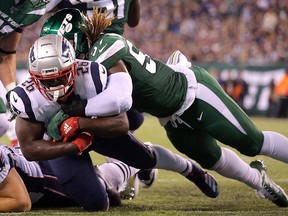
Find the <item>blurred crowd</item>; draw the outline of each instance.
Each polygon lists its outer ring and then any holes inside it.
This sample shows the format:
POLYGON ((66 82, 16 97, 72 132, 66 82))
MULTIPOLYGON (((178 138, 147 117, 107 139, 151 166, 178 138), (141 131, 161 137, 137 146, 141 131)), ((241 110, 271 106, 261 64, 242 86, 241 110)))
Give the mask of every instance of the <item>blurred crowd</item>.
MULTIPOLYGON (((146 0, 141 2, 142 12, 140 23, 136 28, 132 29, 127 28, 125 36, 138 46, 143 52, 161 60, 165 61, 174 50, 179 49, 189 58, 194 62, 212 62, 259 65, 276 63, 288 60, 288 0, 208 0, 146 0)), ((40 27, 45 19, 45 16, 41 21, 25 30, 18 52, 18 64, 26 64, 27 54, 29 47, 38 36, 40 31, 40 27)))
POLYGON ((137 28, 126 31, 126 36, 134 42, 144 52, 164 61, 174 49, 179 49, 193 61, 200 62, 214 62, 258 65, 265 63, 276 63, 280 61, 287 61, 288 57, 288 1, 286 0, 204 0, 193 1, 189 0, 160 0, 156 1, 141 1, 142 5, 142 12, 141 23, 137 28))

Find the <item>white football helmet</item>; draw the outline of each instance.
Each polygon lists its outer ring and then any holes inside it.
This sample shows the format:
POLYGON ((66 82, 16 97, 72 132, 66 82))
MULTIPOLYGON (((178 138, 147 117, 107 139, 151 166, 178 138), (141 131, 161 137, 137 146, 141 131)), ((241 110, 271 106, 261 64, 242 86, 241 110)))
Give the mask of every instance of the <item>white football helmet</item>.
POLYGON ((74 88, 74 81, 76 77, 77 73, 75 57, 75 52, 73 47, 67 39, 62 36, 52 34, 41 37, 35 41, 34 45, 30 48, 29 57, 29 72, 36 86, 44 97, 49 100, 54 101, 59 101, 64 100, 73 92, 74 88))

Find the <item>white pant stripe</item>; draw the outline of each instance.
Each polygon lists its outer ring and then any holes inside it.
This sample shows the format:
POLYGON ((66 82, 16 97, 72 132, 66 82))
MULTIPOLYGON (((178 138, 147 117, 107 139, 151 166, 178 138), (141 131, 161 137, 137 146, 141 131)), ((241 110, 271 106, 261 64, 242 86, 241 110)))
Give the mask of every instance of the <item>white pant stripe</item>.
POLYGON ((246 135, 247 134, 237 120, 230 111, 216 94, 204 85, 199 83, 198 84, 198 89, 196 94, 196 98, 200 99, 206 102, 212 106, 216 109, 228 120, 242 133, 246 135))

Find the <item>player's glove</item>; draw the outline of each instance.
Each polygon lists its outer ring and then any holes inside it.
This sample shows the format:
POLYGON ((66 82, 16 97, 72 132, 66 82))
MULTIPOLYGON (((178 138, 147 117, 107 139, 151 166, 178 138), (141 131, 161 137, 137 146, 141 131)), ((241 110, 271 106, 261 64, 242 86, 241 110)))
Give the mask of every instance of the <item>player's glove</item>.
POLYGON ((79 150, 78 155, 81 155, 83 151, 89 147, 92 143, 92 135, 90 133, 86 132, 82 132, 79 136, 78 134, 77 137, 71 142, 75 145, 76 145, 79 150))
POLYGON ((87 104, 87 100, 82 100, 79 95, 72 95, 74 96, 70 96, 68 100, 64 102, 61 103, 61 109, 67 114, 71 116, 80 116, 84 117, 85 115, 85 108, 87 104))
POLYGON ((73 138, 77 135, 79 131, 78 132, 79 126, 78 121, 80 117, 76 116, 78 117, 71 117, 62 122, 62 123, 60 127, 61 139, 64 141, 62 142, 67 142, 73 140, 73 138))
POLYGON ((69 118, 69 115, 65 114, 61 109, 50 121, 47 127, 47 131, 48 135, 51 140, 60 141, 62 140, 61 136, 60 131, 59 129, 62 122, 69 118))

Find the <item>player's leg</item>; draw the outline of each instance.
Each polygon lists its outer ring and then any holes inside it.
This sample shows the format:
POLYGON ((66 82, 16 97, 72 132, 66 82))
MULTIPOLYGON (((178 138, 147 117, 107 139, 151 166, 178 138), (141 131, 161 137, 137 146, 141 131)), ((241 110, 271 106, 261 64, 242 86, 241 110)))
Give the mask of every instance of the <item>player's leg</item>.
POLYGON ((139 169, 134 168, 129 166, 122 162, 117 160, 113 160, 111 161, 103 164, 94 169, 97 170, 95 171, 100 170, 97 172, 104 180, 105 178, 107 183, 108 182, 110 188, 111 188, 119 192, 120 192, 121 198, 126 199, 133 199, 137 196, 139 188, 133 184, 130 189, 126 188, 128 183, 129 183, 131 177, 135 176, 139 169))
POLYGON ((92 146, 94 150, 101 154, 117 159, 131 166, 136 167, 140 169, 149 169, 154 168, 163 169, 171 171, 177 172, 186 177, 191 181, 195 183, 206 195, 213 198, 217 196, 219 192, 217 183, 212 176, 204 171, 193 162, 190 160, 186 159, 159 145, 146 145, 137 139, 131 134, 113 139, 108 139, 98 138, 94 137, 95 142, 92 146), (193 175, 198 176, 200 180, 203 185, 199 185, 199 183, 190 178, 193 175))
POLYGON ((107 180, 110 181, 113 188, 119 188, 117 189, 120 193, 121 199, 135 199, 139 192, 139 187, 140 185, 145 188, 150 188, 155 181, 157 177, 158 169, 138 169, 131 167, 120 161, 109 157, 108 158, 107 163, 100 165, 99 169, 104 175, 107 180), (117 174, 115 177, 115 172, 117 174))
MULTIPOLYGON (((190 151, 195 151, 193 154, 199 154, 197 160, 203 166, 211 169, 226 177, 233 178, 245 183, 254 189, 259 190, 263 188, 263 179, 261 173, 258 169, 253 169, 247 164, 236 154, 232 151, 222 147, 219 160, 216 158, 208 163, 200 157, 211 159, 219 149, 215 148, 215 141, 209 141, 209 136, 214 138, 237 149, 242 153, 250 156, 254 156, 260 152, 263 142, 263 134, 257 129, 244 112, 240 109, 236 103, 229 98, 215 80, 205 71, 194 67, 193 70, 196 75, 198 83, 196 98, 193 104, 179 119, 189 125, 190 129, 182 124, 177 126, 178 134, 174 132, 172 124, 166 126, 170 138, 173 143, 180 148, 185 144, 185 140, 181 141, 178 140, 181 134, 181 127, 184 127, 182 136, 184 136, 186 140, 190 140, 189 145, 194 144, 194 148, 191 147, 190 151), (185 132, 190 135, 185 136, 185 132)), ((280 192, 278 198, 288 204, 285 193, 280 192)), ((185 149, 185 155, 190 150, 185 149)))
POLYGON ((77 204, 82 207, 86 210, 91 211, 106 211, 109 207, 109 201, 107 193, 104 182, 96 175, 91 159, 88 153, 84 152, 82 155, 68 156, 61 157, 53 160, 49 160, 49 163, 55 175, 58 179, 64 189, 77 204))
MULTIPOLYGON (((130 177, 125 183, 125 187, 122 188, 120 194, 122 199, 133 199, 137 197, 139 190, 140 180, 139 182, 138 174, 135 175, 130 177)), ((133 133, 136 130, 142 125, 144 120, 144 116, 143 113, 140 112, 133 108, 132 108, 126 112, 127 114, 128 119, 129 123, 129 131, 133 133)), ((153 173, 156 172, 156 169, 151 169, 149 173, 153 173)), ((149 171, 146 170, 143 170, 144 175, 145 174, 149 171)), ((154 179, 152 175, 152 179, 150 176, 149 180, 153 183, 151 180, 154 179)), ((109 161, 109 157, 106 157, 107 161, 109 161)), ((151 183, 150 187, 152 185, 151 183)))
MULTIPOLYGON (((193 107, 199 116, 203 112, 199 127, 204 127, 207 132, 212 136, 221 142, 235 148, 243 154, 250 156, 254 156, 258 154, 262 154, 284 162, 288 163, 288 138, 276 132, 266 131, 262 132, 257 128, 239 106, 227 95, 213 78, 204 70, 197 70, 196 68, 195 73, 199 84, 196 98, 199 103, 198 108, 193 107)), ((197 121, 197 118, 193 120, 197 121)))
MULTIPOLYGON (((65 190, 56 177, 53 172, 48 161, 39 161, 38 163, 41 168, 44 177, 40 180, 42 184, 37 184, 37 181, 26 181, 30 183, 27 184, 25 183, 26 186, 29 190, 30 184, 37 185, 41 188, 38 190, 43 192, 39 193, 35 193, 31 192, 29 194, 32 202, 33 208, 36 207, 46 208, 53 207, 53 208, 58 207, 63 207, 78 206, 78 204, 72 199, 69 196, 65 191, 65 190)), ((25 178, 24 176, 24 180, 25 182, 25 178)), ((37 178, 34 179, 37 180, 37 178)))
POLYGON ((134 167, 141 169, 149 169, 154 167, 156 163, 156 159, 152 149, 148 147, 141 142, 135 138, 135 136, 130 133, 124 136, 120 136, 113 138, 106 138, 95 136, 93 138, 93 143, 89 149, 97 152, 105 156, 116 159, 123 162, 128 165, 134 167))

